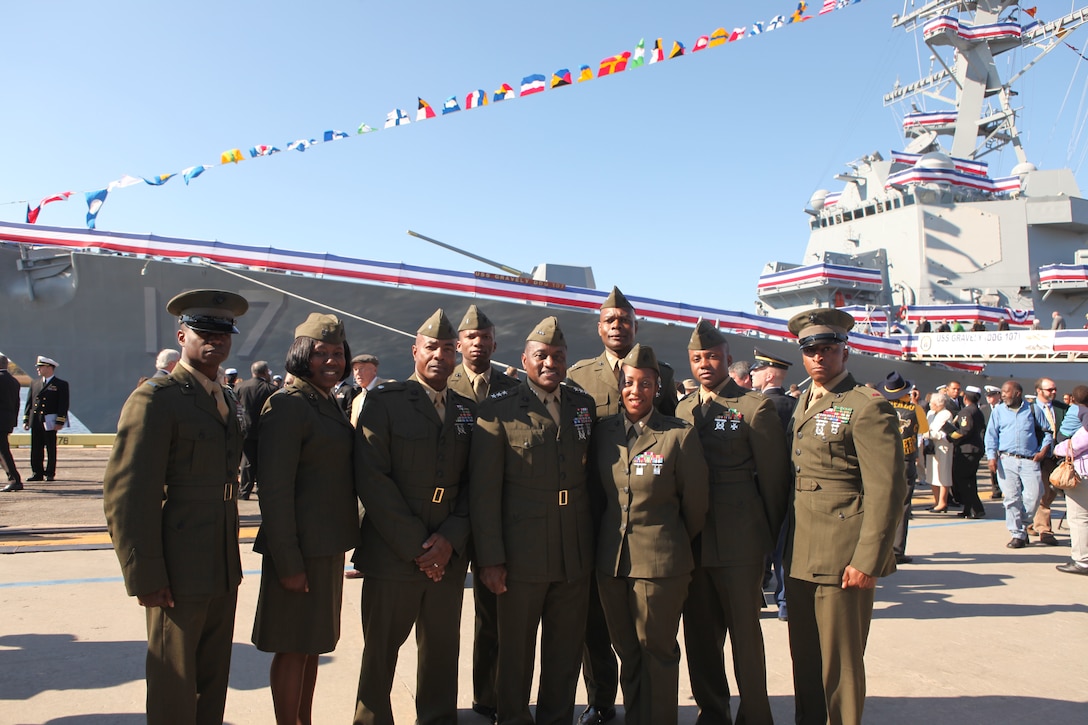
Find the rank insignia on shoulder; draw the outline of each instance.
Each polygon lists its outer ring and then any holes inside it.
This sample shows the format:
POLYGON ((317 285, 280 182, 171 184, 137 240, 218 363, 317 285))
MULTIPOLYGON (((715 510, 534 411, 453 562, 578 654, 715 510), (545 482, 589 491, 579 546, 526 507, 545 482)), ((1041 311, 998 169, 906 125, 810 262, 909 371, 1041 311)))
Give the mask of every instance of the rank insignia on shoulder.
POLYGON ((506 397, 516 391, 516 388, 510 388, 498 391, 489 395, 489 399, 500 399, 506 397))

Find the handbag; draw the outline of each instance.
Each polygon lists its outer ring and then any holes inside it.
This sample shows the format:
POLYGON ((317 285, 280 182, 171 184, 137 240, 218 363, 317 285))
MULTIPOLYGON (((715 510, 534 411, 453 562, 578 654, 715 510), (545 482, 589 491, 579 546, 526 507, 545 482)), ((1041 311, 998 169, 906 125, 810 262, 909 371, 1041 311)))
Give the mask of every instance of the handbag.
POLYGON ((1066 490, 1074 488, 1080 483, 1081 479, 1074 466, 1072 456, 1067 454, 1055 470, 1050 474, 1049 483, 1057 489, 1066 490))

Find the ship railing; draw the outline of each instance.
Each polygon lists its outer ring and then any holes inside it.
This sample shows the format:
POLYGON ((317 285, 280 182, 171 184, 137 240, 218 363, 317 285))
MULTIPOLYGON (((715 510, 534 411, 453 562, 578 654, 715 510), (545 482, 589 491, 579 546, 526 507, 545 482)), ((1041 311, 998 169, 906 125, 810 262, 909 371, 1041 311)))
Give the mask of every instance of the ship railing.
POLYGON ((1088 265, 1080 264, 1052 264, 1039 266, 1039 281, 1038 285, 1040 289, 1049 291, 1072 290, 1083 290, 1088 289, 1088 265))
POLYGON ((917 361, 958 362, 982 362, 1045 360, 1059 362, 1083 362, 1088 359, 1088 330, 1027 330, 1014 330, 947 333, 928 333, 896 335, 904 347, 904 358, 917 361))

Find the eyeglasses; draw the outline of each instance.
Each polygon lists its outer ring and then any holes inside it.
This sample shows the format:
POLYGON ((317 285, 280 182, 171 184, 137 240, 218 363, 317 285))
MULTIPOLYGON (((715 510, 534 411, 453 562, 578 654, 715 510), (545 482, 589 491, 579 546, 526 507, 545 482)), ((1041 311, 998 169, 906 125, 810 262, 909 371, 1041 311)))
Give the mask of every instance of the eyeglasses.
POLYGON ((1043 392, 1055 393, 1056 392, 1056 388, 1039 388, 1040 391, 1043 392))

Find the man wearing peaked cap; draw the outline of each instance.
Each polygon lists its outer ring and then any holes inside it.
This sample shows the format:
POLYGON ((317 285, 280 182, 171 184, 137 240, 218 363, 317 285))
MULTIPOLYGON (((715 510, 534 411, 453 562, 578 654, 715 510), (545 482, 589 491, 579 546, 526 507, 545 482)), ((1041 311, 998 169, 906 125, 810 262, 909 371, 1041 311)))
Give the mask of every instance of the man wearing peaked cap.
POLYGON ((131 393, 123 408, 103 484, 104 513, 127 589, 147 611, 148 647, 146 665, 148 723, 222 722, 226 698, 238 585, 242 575, 238 543, 237 483, 243 440, 240 424, 232 409, 233 393, 216 381, 218 370, 231 351, 231 336, 239 331, 234 320, 249 308, 245 298, 227 291, 197 290, 177 295, 166 308, 179 322, 177 337, 182 356, 170 375, 150 379, 131 393))
MULTIPOLYGON (((451 389, 479 403, 493 394, 517 387, 518 380, 505 374, 492 365, 492 356, 498 348, 495 325, 477 305, 473 304, 468 308, 458 328, 457 350, 461 355, 461 362, 450 376, 448 384, 451 389)), ((498 648, 496 597, 480 580, 474 563, 473 592, 475 607, 475 619, 473 653, 473 710, 488 717, 494 715, 496 706, 495 671, 498 648)))
POLYGON ((457 668, 463 588, 469 562, 468 459, 476 421, 476 401, 453 390, 447 384, 455 362, 455 330, 441 308, 420 326, 412 348, 414 372, 405 382, 385 382, 367 394, 356 424, 364 441, 360 457, 362 474, 356 477, 358 496, 366 511, 360 526, 360 544, 352 561, 363 576, 361 616, 364 640, 354 720, 358 725, 393 725, 391 690, 400 649, 412 630, 416 629, 418 690, 415 701, 416 723, 451 723, 457 721, 457 668))
POLYGON ((696 564, 683 614, 688 671, 701 722, 731 722, 730 693, 722 654, 727 638, 731 644, 740 702, 736 722, 771 723, 772 717, 768 696, 765 653, 759 613, 763 601, 761 587, 765 556, 773 551, 786 514, 790 481, 785 436, 780 418, 772 402, 760 394, 740 387, 727 373, 732 362, 727 339, 713 323, 699 319, 687 345, 692 376, 701 383, 699 391, 678 402, 677 416, 695 426, 710 473, 708 514, 702 533, 693 543, 696 564))
POLYGON ((701 531, 707 510, 707 469, 697 433, 688 423, 656 411, 653 406, 659 379, 657 358, 650 347, 636 344, 622 362, 624 413, 601 420, 594 432, 588 473, 604 503, 596 561, 596 577, 610 633, 621 662, 621 682, 624 695, 625 722, 634 725, 676 725, 680 654, 675 641, 694 563, 691 540, 701 531))
MULTIPOLYGON (((57 432, 66 425, 69 405, 69 384, 54 375, 58 363, 51 358, 39 354, 36 363, 38 377, 31 382, 24 408, 23 428, 30 431, 31 443, 30 459, 32 474, 26 481, 53 481, 55 476, 57 451, 57 432)), ((20 486, 10 490, 21 490, 20 486)))
POLYGON ((976 386, 969 385, 964 388, 964 405, 949 423, 951 429, 947 434, 953 445, 952 460, 952 472, 953 494, 963 507, 960 516, 964 518, 985 518, 985 509, 979 497, 977 487, 977 475, 980 462, 985 452, 983 436, 985 429, 983 415, 978 406, 983 391, 976 386))
MULTIPOLYGON (((570 367, 569 380, 594 398, 598 418, 617 414, 622 408, 620 397, 620 363, 636 343, 638 323, 634 306, 617 287, 613 288, 600 308, 597 331, 605 349, 598 357, 579 360, 570 367)), ((579 718, 579 725, 595 725, 612 719, 615 715, 615 702, 618 689, 619 670, 608 636, 594 581, 591 586, 586 648, 583 664, 583 674, 587 691, 588 708, 579 718)), ((661 383, 654 407, 666 415, 673 415, 676 408, 675 386, 673 368, 660 360, 661 383)))
POLYGON ((807 394, 802 396, 787 431, 794 468, 794 492, 786 555, 788 574, 786 584, 797 723, 862 723, 865 693, 864 653, 877 579, 895 572, 893 536, 902 514, 906 483, 898 418, 882 394, 857 383, 846 368, 849 351, 846 344, 853 317, 838 310, 819 308, 796 314, 789 322, 789 330, 797 336, 806 371, 814 381, 807 394), (841 515, 827 516, 832 509, 841 515))
POLYGON ((755 348, 754 353, 754 361, 750 369, 750 373, 753 389, 771 400, 777 411, 785 429, 796 405, 796 399, 786 394, 784 386, 785 377, 792 363, 755 348))
POLYGON ((549 316, 528 333, 521 358, 528 377, 515 388, 491 396, 481 404, 472 443, 470 509, 477 568, 474 572, 496 597, 499 632, 496 688, 499 723, 568 723, 572 721, 594 554, 594 534, 585 464, 596 414, 593 398, 573 386, 561 385, 566 375, 566 342, 557 320, 549 316), (538 629, 543 639, 535 720, 529 709, 538 629))
POLYGON ((911 399, 910 393, 915 387, 912 382, 905 380, 898 372, 894 371, 888 375, 880 386, 879 391, 889 402, 898 416, 903 451, 906 488, 902 517, 896 531, 893 549, 897 564, 910 563, 913 559, 905 554, 911 511, 911 503, 914 487, 916 483, 920 452, 917 445, 918 437, 929 432, 929 427, 925 411, 911 399))

